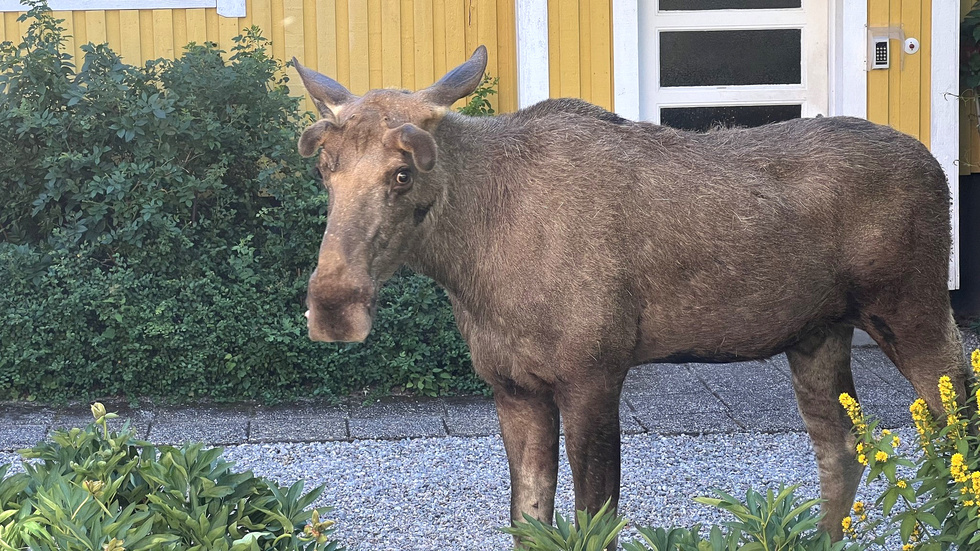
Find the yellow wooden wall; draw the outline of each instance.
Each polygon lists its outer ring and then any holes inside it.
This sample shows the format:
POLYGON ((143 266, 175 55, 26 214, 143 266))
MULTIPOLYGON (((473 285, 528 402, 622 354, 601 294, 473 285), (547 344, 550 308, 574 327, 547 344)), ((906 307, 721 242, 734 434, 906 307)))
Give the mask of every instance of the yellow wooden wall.
POLYGON ((549 59, 550 97, 578 97, 612 110, 614 106, 613 87, 612 0, 548 0, 549 59))
POLYGON ((931 81, 931 25, 932 1, 950 1, 946 0, 869 0, 868 9, 869 27, 903 26, 906 37, 917 37, 922 49, 916 54, 902 56, 902 44, 892 40, 892 59, 888 70, 871 70, 868 75, 868 119, 877 123, 886 124, 915 137, 927 145, 930 141, 931 81))
MULTIPOLYGON (((66 45, 81 66, 81 44, 106 42, 129 63, 140 64, 147 59, 178 57, 186 43, 212 41, 230 53, 234 37, 247 27, 256 24, 272 42, 272 54, 279 59, 297 58, 305 65, 337 79, 357 95, 377 87, 424 88, 470 56, 479 44, 487 45, 489 54, 488 73, 500 79, 498 95, 490 99, 499 111, 516 110, 516 30, 512 0, 247 0, 245 18, 223 18, 212 9, 132 10, 55 12, 72 37, 66 45)), ((0 22, 0 40, 19 40, 25 29, 17 21, 18 13, 4 13, 0 22)), ((290 69, 291 81, 300 93, 298 76, 290 69)))

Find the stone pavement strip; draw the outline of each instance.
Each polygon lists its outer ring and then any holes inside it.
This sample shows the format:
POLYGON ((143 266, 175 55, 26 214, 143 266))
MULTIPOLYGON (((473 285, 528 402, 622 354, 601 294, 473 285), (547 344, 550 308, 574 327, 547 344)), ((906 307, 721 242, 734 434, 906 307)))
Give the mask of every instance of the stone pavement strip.
MULTIPOLYGON (((481 397, 453 397, 438 399, 389 399, 366 405, 355 403, 337 406, 309 403, 275 406, 253 404, 131 408, 124 405, 106 404, 121 417, 110 422, 114 428, 128 421, 140 437, 158 444, 177 444, 188 441, 201 441, 214 446, 250 443, 330 441, 440 437, 468 437, 500 434, 492 399, 481 397)), ((621 410, 623 433, 694 434, 743 432, 784 432, 805 430, 794 400, 788 363, 783 354, 770 359, 730 364, 645 365, 632 369, 625 385, 621 410)), ((852 354, 855 383, 865 411, 881 419, 884 427, 910 426, 909 404, 917 397, 909 384, 877 347, 855 347, 852 354)), ((58 428, 84 426, 92 420, 88 404, 61 408, 9 402, 0 404, 0 450, 9 451, 32 446, 58 428)), ((977 344, 971 336, 970 349, 977 344)))

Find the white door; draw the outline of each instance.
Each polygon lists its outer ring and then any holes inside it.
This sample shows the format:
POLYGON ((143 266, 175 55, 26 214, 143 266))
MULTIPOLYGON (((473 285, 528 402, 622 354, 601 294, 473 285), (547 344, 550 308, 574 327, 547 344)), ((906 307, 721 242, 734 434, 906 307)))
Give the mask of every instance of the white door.
POLYGON ((824 0, 641 0, 637 2, 639 85, 639 115, 641 119, 681 128, 705 130, 717 124, 752 126, 794 118, 828 115, 828 2, 824 0))

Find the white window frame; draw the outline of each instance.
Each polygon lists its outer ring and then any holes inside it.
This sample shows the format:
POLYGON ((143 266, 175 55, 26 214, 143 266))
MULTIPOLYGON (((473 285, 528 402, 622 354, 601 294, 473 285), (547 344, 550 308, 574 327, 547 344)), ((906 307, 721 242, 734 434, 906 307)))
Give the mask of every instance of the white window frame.
POLYGON ((646 66, 639 83, 653 101, 644 101, 640 108, 639 117, 659 124, 662 108, 685 107, 707 107, 727 105, 767 105, 800 104, 803 118, 828 114, 828 83, 827 12, 814 7, 812 2, 803 1, 805 8, 760 10, 660 11, 656 11, 656 2, 649 2, 650 11, 645 12, 644 28, 655 29, 645 35, 648 40, 648 53, 652 58, 646 66), (798 28, 801 32, 801 84, 683 86, 677 87, 661 87, 659 71, 659 32, 689 31, 782 30, 798 28))
MULTIPOLYGON (((959 147, 958 117, 959 7, 958 2, 933 0, 932 9, 930 150, 943 167, 949 181, 951 200, 952 244, 948 283, 949 289, 958 289, 960 285, 959 252, 960 242, 958 206, 958 169, 956 165, 959 147)), ((828 0, 829 26, 829 114, 867 118, 867 57, 868 9, 866 1, 828 0)), ((625 118, 638 119, 640 114, 639 71, 638 2, 647 0, 613 0, 614 96, 616 112, 625 118)))
MULTIPOLYGON (((98 0, 48 0, 49 7, 54 11, 91 11, 114 10, 134 10, 212 8, 217 8, 218 14, 224 17, 235 18, 246 16, 246 0, 98 0)), ((18 0, 0 0, 0 12, 24 12, 27 8, 18 0)))

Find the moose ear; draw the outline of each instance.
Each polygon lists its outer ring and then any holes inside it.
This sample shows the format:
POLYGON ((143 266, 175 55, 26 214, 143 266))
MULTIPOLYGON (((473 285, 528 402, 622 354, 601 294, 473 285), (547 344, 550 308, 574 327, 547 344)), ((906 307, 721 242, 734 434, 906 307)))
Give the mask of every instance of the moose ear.
POLYGON ((430 86, 418 92, 419 97, 428 103, 440 106, 448 107, 458 100, 474 92, 482 80, 487 64, 487 51, 485 46, 481 45, 476 49, 471 58, 448 73, 437 82, 430 86))
POLYGON ((406 123, 398 127, 388 130, 383 137, 383 145, 393 147, 411 153, 416 168, 422 172, 429 172, 434 166, 436 161, 437 149, 435 141, 431 134, 410 123, 406 123))
POLYGON ((324 119, 315 123, 304 131, 299 139, 298 148, 301 155, 305 157, 310 157, 316 154, 317 150, 323 143, 327 134, 332 134, 339 128, 328 120, 324 119))
POLYGON ((314 102, 322 118, 334 120, 338 111, 341 106, 357 98, 341 84, 328 77, 301 65, 294 56, 293 63, 299 73, 304 85, 314 102))

